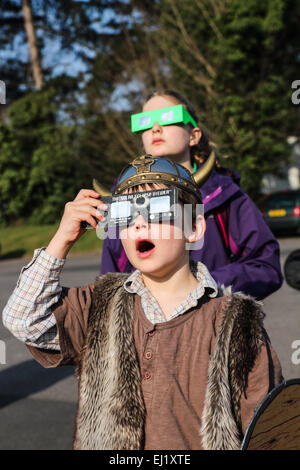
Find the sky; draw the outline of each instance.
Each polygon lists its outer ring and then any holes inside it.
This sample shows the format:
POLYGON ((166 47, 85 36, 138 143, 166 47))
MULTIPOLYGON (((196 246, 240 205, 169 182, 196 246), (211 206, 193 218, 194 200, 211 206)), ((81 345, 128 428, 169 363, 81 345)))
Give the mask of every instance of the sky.
MULTIPOLYGON (((80 73, 85 73, 87 69, 85 63, 76 53, 83 50, 88 57, 93 58, 97 53, 78 44, 72 44, 74 51, 70 51, 61 50, 61 39, 59 35, 48 34, 44 31, 38 28, 36 23, 36 31, 38 39, 43 38, 45 46, 41 51, 42 63, 43 69, 53 77, 64 73, 71 76, 76 76, 80 73)), ((25 63, 29 62, 29 48, 26 40, 24 40, 24 34, 15 35, 13 42, 4 43, 0 49, 0 80, 1 78, 1 68, 5 66, 6 61, 10 59, 13 60, 18 59, 25 63)), ((114 10, 108 8, 103 13, 100 21, 94 21, 93 28, 100 33, 108 33, 113 31, 107 25, 113 16, 115 16, 114 10)), ((21 0, 15 0, 15 4, 20 4, 20 18, 23 18, 21 7, 21 0)), ((3 21, 11 15, 4 12, 4 16, 3 21)), ((25 86, 27 77, 24 77, 24 88, 25 86)), ((97 19, 99 14, 96 11, 97 19)), ((55 23, 52 28, 55 28, 55 23)), ((0 13, 3 13, 1 9, 0 13)))

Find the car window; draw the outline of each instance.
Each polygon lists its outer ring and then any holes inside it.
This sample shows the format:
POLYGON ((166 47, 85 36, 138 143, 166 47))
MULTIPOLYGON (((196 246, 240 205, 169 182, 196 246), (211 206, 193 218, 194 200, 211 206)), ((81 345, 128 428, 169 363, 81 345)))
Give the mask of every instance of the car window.
POLYGON ((280 194, 275 194, 271 196, 270 197, 266 202, 266 207, 267 209, 278 208, 285 208, 294 207, 297 203, 299 196, 297 193, 282 193, 280 194))

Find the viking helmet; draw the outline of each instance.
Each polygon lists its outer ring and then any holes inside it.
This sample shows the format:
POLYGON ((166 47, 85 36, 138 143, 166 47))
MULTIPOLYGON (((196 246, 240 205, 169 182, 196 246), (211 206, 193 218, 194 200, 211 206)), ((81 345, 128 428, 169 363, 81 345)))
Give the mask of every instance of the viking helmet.
MULTIPOLYGON (((192 175, 188 169, 168 158, 156 157, 149 155, 144 155, 135 159, 127 166, 122 171, 118 179, 114 195, 120 194, 125 190, 131 187, 146 183, 160 183, 177 187, 194 195, 201 204, 201 196, 199 189, 209 177, 215 165, 215 153, 212 151, 209 157, 202 167, 194 174, 192 175)), ((94 189, 103 196, 110 196, 113 194, 107 190, 95 180, 93 180, 94 189)))

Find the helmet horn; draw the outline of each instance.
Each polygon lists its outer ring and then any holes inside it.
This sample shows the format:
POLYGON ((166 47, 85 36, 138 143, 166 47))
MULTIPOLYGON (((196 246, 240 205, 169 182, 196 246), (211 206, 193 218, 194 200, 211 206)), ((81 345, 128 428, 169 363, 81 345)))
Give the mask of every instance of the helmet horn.
POLYGON ((216 157, 215 158, 215 153, 216 152, 212 151, 209 156, 207 160, 198 171, 194 174, 193 173, 193 177, 197 185, 200 187, 203 185, 210 175, 215 165, 216 157))
POLYGON ((96 192, 98 192, 101 196, 105 197, 106 196, 112 196, 112 192, 111 192, 106 189, 95 179, 93 179, 93 187, 96 192))

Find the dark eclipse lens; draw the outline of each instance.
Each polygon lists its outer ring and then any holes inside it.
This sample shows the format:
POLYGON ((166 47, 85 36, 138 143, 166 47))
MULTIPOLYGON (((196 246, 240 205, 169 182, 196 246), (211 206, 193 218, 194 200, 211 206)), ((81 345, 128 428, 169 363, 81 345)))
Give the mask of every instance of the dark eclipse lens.
POLYGON ((136 200, 136 205, 143 205, 145 202, 145 198, 143 197, 138 197, 136 200))

